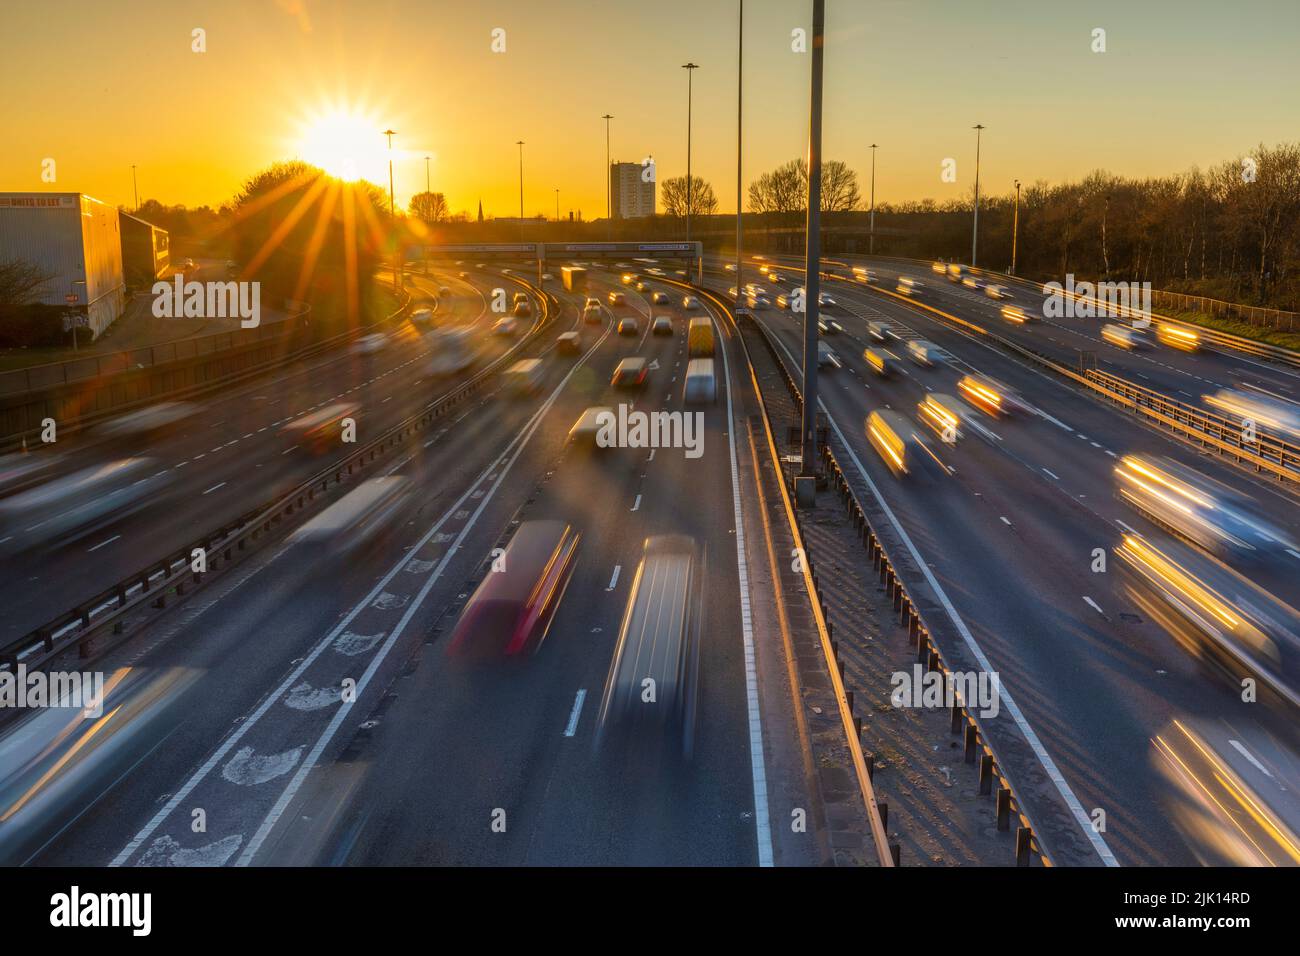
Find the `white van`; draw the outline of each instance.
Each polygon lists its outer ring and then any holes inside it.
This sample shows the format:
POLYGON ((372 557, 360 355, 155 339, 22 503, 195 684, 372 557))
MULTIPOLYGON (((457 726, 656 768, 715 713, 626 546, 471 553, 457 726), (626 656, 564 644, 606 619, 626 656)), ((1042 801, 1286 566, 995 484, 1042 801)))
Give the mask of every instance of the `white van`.
POLYGON ((518 361, 511 366, 505 373, 505 379, 508 388, 514 395, 534 395, 540 390, 544 375, 544 367, 540 359, 532 358, 518 361))
POLYGON ((714 362, 713 358, 696 358, 689 361, 685 375, 683 399, 686 404, 712 403, 717 401, 717 387, 714 362))

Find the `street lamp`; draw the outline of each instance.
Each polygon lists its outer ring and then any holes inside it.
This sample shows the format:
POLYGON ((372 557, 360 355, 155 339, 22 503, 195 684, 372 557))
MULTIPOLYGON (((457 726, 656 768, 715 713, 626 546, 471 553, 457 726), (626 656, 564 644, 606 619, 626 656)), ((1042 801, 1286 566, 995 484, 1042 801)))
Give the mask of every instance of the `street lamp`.
POLYGON ((606 155, 605 174, 607 189, 607 241, 612 240, 612 191, 613 187, 612 178, 610 148, 610 127, 609 123, 614 117, 607 113, 602 116, 606 123, 606 155))
MULTIPOLYGON (((387 138, 389 156, 388 163, 390 182, 390 214, 391 226, 394 230, 394 236, 396 240, 395 199, 393 173, 392 150, 391 146, 392 136, 396 135, 396 131, 388 129, 383 133, 387 138)), ((393 288, 395 292, 399 290, 399 269, 398 250, 400 246, 400 242, 395 242, 393 265, 393 288)))
POLYGON ((556 222, 558 223, 560 220, 560 207, 559 198, 560 192, 559 187, 555 188, 556 200, 556 222))
POLYGON ((516 141, 519 148, 519 168, 520 190, 520 211, 519 216, 521 241, 524 235, 524 198, 523 175, 523 153, 522 148, 525 144, 524 141, 516 141))
POLYGON ((1016 193, 1013 217, 1013 243, 1010 273, 1013 277, 1016 273, 1016 262, 1018 231, 1018 209, 1019 205, 1021 184, 1018 179, 1014 181, 1016 193))
POLYGON ((138 185, 136 173, 136 165, 132 164, 133 187, 134 203, 134 211, 138 212, 139 208, 138 191, 138 185))
MULTIPOLYGON (((739 0, 738 40, 737 107, 737 153, 736 176, 737 202, 736 225, 736 296, 735 309, 740 307, 742 256, 742 237, 743 189, 742 185, 743 109, 743 42, 744 0, 739 0)), ((702 283, 702 258, 701 256, 699 279, 702 283)))
POLYGON ((977 147, 974 204, 974 210, 972 244, 971 266, 975 267, 977 263, 978 212, 979 188, 980 137, 983 126, 977 123, 973 128, 977 133, 977 147))
POLYGON ((874 256, 874 197, 876 156, 877 144, 872 143, 870 147, 872 151, 871 186, 870 213, 869 236, 869 254, 874 256))
POLYGON ((808 150, 808 195, 805 262, 805 294, 803 376, 805 385, 801 427, 801 462, 799 478, 796 482, 796 500, 803 507, 815 504, 817 379, 818 363, 818 322, 820 283, 820 226, 822 107, 825 0, 813 0, 813 42, 811 62, 811 96, 808 150))
POLYGON ((690 219, 692 208, 691 152, 691 123, 693 72, 700 67, 696 64, 689 62, 681 67, 688 71, 688 132, 687 155, 686 204, 686 241, 690 242, 690 219))

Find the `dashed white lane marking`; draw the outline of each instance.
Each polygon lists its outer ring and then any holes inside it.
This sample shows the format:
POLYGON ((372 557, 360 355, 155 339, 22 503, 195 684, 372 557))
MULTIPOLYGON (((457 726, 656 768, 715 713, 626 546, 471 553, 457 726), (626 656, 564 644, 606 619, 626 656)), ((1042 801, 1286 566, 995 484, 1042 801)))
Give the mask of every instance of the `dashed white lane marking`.
POLYGON ((1116 523, 1130 533, 1137 534, 1138 532, 1123 521, 1119 519, 1116 519, 1116 523))
POLYGON ((1229 744, 1240 753, 1254 766, 1261 772, 1271 779, 1274 776, 1265 766, 1236 739, 1230 739, 1229 744))
POLYGON ((204 491, 202 494, 206 495, 223 487, 228 483, 223 481, 223 482, 217 484, 204 491))
POLYGON ((581 712, 586 695, 586 688, 577 690, 574 704, 564 734, 565 737, 572 737, 575 735, 581 712))
POLYGON ((613 591, 617 585, 621 571, 621 565, 616 565, 613 570, 612 576, 606 590, 609 591, 613 591))
POLYGON ((642 495, 638 494, 635 498, 634 504, 630 510, 633 512, 638 511, 642 500, 642 495))
POLYGON ((1091 597, 1084 595, 1083 600, 1098 613, 1105 617, 1104 612, 1096 602, 1091 597))
POLYGON ((87 554, 93 552, 121 538, 121 534, 117 534, 110 538, 88 549, 87 550, 87 554))
POLYGON ((281 456, 287 454, 296 450, 296 446, 291 446, 282 452, 281 451, 281 456))
POLYGON ((1041 470, 1053 479, 1055 480, 1059 480, 1059 476, 1054 473, 1047 468, 1043 467, 1041 470))
POLYGON ((1295 558, 1300 559, 1300 553, 1292 549, 1288 548, 1286 550, 1288 554, 1295 558))
POLYGON ((1007 525, 1011 527, 1011 522, 1008 518, 1004 516, 1000 516, 1000 520, 1007 525))

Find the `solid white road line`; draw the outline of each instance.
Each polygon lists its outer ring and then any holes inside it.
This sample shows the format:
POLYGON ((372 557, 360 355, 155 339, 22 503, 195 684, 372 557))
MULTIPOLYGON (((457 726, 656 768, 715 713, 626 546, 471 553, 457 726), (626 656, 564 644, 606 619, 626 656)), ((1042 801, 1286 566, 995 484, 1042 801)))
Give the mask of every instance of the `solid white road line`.
POLYGON ((606 591, 610 591, 614 590, 618 582, 621 570, 621 565, 615 565, 609 584, 606 591))
POLYGON ((121 534, 117 534, 99 544, 87 549, 87 554, 93 552, 121 538, 121 534))
POLYGON ((761 714, 759 704, 757 668, 750 601, 749 577, 746 560, 744 527, 741 506, 732 394, 732 384, 725 340, 715 318, 709 314, 722 355, 727 389, 727 431, 729 448, 740 602, 745 668, 745 680, 754 799, 754 810, 759 866, 770 867, 774 865, 763 743, 761 714))
POLYGON ((223 481, 223 482, 217 484, 204 491, 202 494, 206 495, 223 487, 228 483, 223 481))

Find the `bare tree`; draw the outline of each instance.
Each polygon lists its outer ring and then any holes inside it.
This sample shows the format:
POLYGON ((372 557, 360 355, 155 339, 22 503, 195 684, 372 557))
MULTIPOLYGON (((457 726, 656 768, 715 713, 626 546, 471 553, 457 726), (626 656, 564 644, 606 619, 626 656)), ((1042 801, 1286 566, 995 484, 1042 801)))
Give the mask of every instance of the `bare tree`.
POLYGON ((25 260, 15 259, 0 263, 0 306, 15 306, 28 304, 35 299, 43 286, 55 277, 54 275, 25 260))
MULTIPOLYGON (((687 210, 687 181, 685 175, 664 180, 661 187, 661 196, 666 216, 683 219, 687 210)), ((692 175, 690 205, 692 215, 714 215, 718 207, 718 200, 711 185, 700 177, 692 175)))
POLYGON ((428 224, 447 222, 451 213, 444 194, 440 192, 421 192, 412 196, 409 205, 410 213, 428 224))

